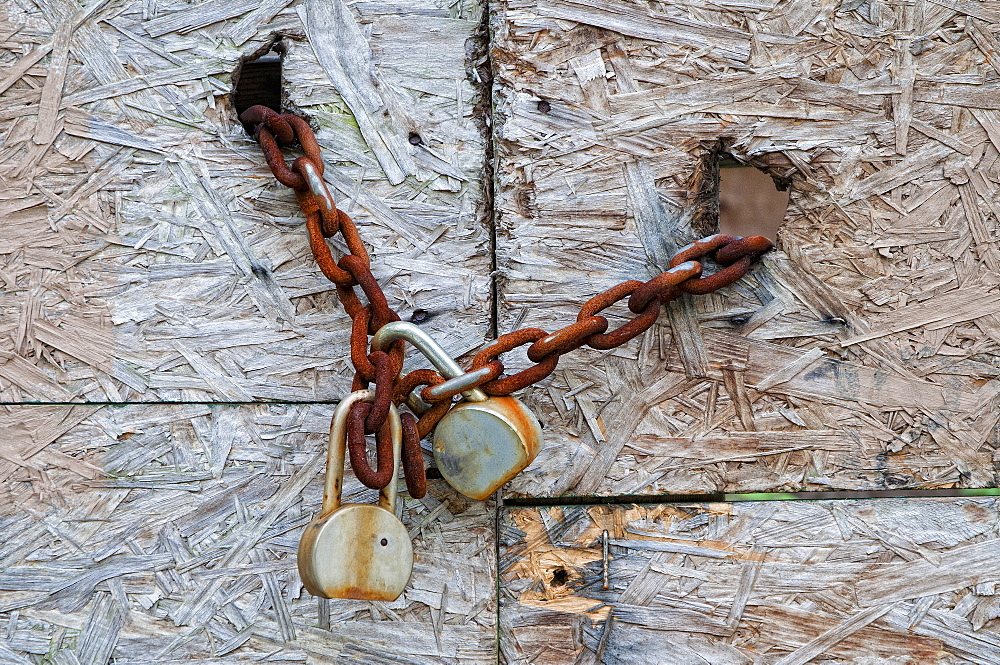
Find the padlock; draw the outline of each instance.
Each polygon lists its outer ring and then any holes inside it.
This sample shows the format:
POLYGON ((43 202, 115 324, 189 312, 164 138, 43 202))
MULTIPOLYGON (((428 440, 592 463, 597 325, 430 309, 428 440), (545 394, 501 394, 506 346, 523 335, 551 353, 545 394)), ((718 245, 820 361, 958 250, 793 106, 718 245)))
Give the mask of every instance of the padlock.
MULTIPOLYGON (((465 401, 450 410, 435 427, 433 449, 437 467, 446 481, 461 494, 477 500, 484 500, 533 461, 542 445, 541 428, 534 414, 515 397, 489 397, 476 387, 462 392, 465 401)), ((463 375, 461 368, 427 333, 410 323, 398 321, 385 324, 372 339, 372 350, 385 349, 396 339, 405 339, 421 351, 445 378, 450 379, 463 375)))
POLYGON ((393 445, 393 473, 390 482, 380 492, 378 504, 341 504, 341 498, 349 411, 354 403, 374 401, 374 391, 360 390, 350 394, 336 407, 331 424, 324 496, 321 512, 306 526, 298 547, 298 568, 301 580, 309 593, 319 597, 393 601, 403 592, 412 572, 413 552, 408 532, 395 513, 397 474, 400 462, 402 435, 400 416, 395 407, 390 407, 389 420, 393 445))
POLYGON ((509 396, 492 396, 483 401, 466 401, 452 408, 438 423, 434 432, 433 450, 438 469, 449 484, 464 495, 477 500, 484 500, 533 461, 541 446, 542 436, 540 425, 532 412, 516 398, 509 396))

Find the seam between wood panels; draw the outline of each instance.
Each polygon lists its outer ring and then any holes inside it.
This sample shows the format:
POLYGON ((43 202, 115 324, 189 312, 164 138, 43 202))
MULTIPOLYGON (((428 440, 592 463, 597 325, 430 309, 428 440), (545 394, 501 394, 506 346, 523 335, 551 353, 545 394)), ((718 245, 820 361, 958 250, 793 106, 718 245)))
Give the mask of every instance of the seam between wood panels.
POLYGON ((854 490, 836 491, 815 491, 760 493, 651 494, 647 495, 578 496, 546 497, 512 497, 503 500, 502 508, 522 508, 564 506, 629 505, 681 503, 719 503, 785 501, 815 501, 902 498, 953 498, 1000 495, 1000 488, 946 488, 942 489, 908 489, 858 491, 854 490))
POLYGON ((491 29, 491 0, 480 0, 483 9, 480 25, 477 31, 477 48, 471 53, 472 67, 481 90, 479 102, 474 109, 475 119, 482 133, 484 149, 482 178, 483 196, 483 216, 489 232, 490 260, 490 323, 489 336, 494 339, 499 335, 499 305, 498 238, 496 200, 495 136, 494 115, 493 110, 495 106, 493 65, 491 47, 494 38, 491 29))
POLYGON ((14 402, 0 401, 0 406, 12 407, 29 406, 94 406, 98 407, 115 406, 119 407, 130 406, 180 405, 237 406, 268 405, 282 406, 305 405, 334 405, 339 403, 341 399, 330 399, 328 400, 255 400, 233 401, 209 400, 163 400, 141 401, 32 401, 14 402))
MULTIPOLYGON (((494 104, 493 67, 491 52, 493 37, 491 30, 491 0, 479 0, 482 8, 482 14, 477 34, 477 48, 471 55, 471 68, 480 87, 480 99, 474 110, 483 138, 484 151, 482 172, 483 220, 488 227, 490 256, 490 323, 488 333, 493 340, 499 335, 499 301, 497 213, 495 205, 495 133, 493 119, 494 104)), ((501 564, 500 527, 502 499, 498 496, 494 506, 493 530, 495 563, 494 570, 495 620, 494 646, 496 665, 502 664, 501 600, 501 564)))
POLYGON ((501 572, 500 568, 501 562, 500 529, 502 502, 497 500, 494 507, 494 527, 495 567, 495 595, 496 599, 495 620, 496 631, 495 636, 496 661, 497 665, 502 665, 501 654, 501 641, 502 637, 501 628, 501 572))

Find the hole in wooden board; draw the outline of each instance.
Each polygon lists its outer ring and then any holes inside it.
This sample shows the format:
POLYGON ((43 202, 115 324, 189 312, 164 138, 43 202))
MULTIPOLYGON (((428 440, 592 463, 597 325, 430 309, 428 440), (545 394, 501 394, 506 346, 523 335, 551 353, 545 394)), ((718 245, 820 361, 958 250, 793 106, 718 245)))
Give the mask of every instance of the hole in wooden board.
POLYGON ((235 78, 233 102, 238 116, 251 106, 262 105, 279 112, 281 111, 282 91, 282 56, 284 49, 280 42, 276 42, 262 55, 256 58, 252 57, 243 62, 235 78))
POLYGON ((569 576, 568 571, 564 568, 558 568, 553 571, 551 582, 553 586, 563 586, 567 583, 569 576))
POLYGON ((776 239, 777 231, 783 221, 789 200, 789 191, 779 191, 772 177, 757 168, 724 161, 720 163, 719 204, 719 232, 737 236, 762 235, 772 240, 776 239))

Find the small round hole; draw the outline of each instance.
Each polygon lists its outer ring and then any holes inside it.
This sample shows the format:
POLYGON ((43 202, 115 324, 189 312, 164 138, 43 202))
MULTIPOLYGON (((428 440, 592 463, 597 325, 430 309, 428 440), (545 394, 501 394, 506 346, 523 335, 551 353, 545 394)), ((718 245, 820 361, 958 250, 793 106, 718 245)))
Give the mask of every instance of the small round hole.
POLYGON ((380 542, 381 546, 385 547, 386 546, 388 545, 388 541, 386 538, 382 538, 380 542))
POLYGON ((565 568, 558 568, 553 571, 551 581, 554 586, 563 586, 567 583, 569 574, 565 568))
POLYGON ((410 317, 410 321, 414 323, 420 323, 425 321, 429 318, 429 314, 427 310, 421 309, 415 309, 410 317))
POLYGON ((418 145, 422 143, 422 139, 419 134, 412 131, 409 135, 408 140, 411 145, 418 145))
POLYGON ((546 100, 540 100, 537 104, 537 110, 542 113, 549 113, 551 109, 551 104, 546 100))

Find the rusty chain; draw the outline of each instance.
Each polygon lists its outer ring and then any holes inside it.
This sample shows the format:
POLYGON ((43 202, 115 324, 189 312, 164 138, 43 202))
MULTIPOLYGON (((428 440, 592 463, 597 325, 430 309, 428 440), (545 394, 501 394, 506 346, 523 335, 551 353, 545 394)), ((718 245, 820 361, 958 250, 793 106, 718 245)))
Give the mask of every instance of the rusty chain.
MULTIPOLYGON (((375 399, 373 404, 358 403, 350 411, 348 425, 348 446, 350 463, 358 479, 368 487, 379 489, 387 485, 392 473, 392 447, 387 417, 394 397, 394 388, 403 364, 403 341, 397 341, 386 351, 369 351, 369 337, 387 322, 400 320, 398 314, 388 306, 385 295, 370 269, 370 258, 352 219, 336 206, 322 178, 324 165, 315 136, 305 120, 292 114, 280 114, 264 106, 255 106, 246 110, 239 118, 261 145, 267 163, 278 181, 294 190, 300 208, 305 218, 310 248, 323 274, 335 285, 337 295, 352 321, 350 357, 355 370, 353 389, 362 389, 375 382, 375 399), (349 251, 337 261, 325 239, 335 236, 339 231, 349 251), (280 148, 292 144, 296 139, 306 155, 294 160, 289 167, 280 148), (365 434, 375 433, 376 466, 373 470, 368 460, 365 434), (359 287, 367 300, 367 305, 363 304, 354 287, 359 287)), ((419 432, 432 430, 433 424, 421 426, 412 416, 403 420, 404 435, 402 461, 409 492, 417 499, 424 495, 426 484, 419 432)), ((429 411, 424 417, 441 417, 429 411)))
MULTIPOLYGON (((357 403, 349 414, 348 435, 349 458, 357 478, 368 487, 379 489, 387 484, 392 473, 392 448, 387 421, 390 403, 403 404, 414 390, 431 408, 417 418, 408 413, 402 414, 403 440, 402 466, 409 494, 417 499, 425 495, 426 477, 420 443, 452 406, 452 399, 470 385, 434 394, 430 389, 445 383, 444 377, 431 369, 419 369, 400 377, 403 361, 403 340, 394 341, 387 351, 370 351, 370 337, 388 322, 400 320, 371 272, 369 256, 352 219, 336 206, 322 178, 324 167, 318 143, 306 120, 292 114, 280 114, 264 106, 253 106, 239 117, 262 147, 268 165, 278 181, 293 189, 305 219, 310 248, 321 271, 335 286, 338 297, 352 321, 350 357, 355 370, 352 391, 375 383, 375 403, 357 403), (326 240, 340 233, 350 253, 336 261, 326 240), (297 140, 305 154, 288 165, 280 149, 297 140), (375 433, 375 470, 368 461, 366 435, 375 433), (359 286, 368 303, 364 305, 354 289, 359 286)), ((540 328, 525 328, 504 334, 474 356, 471 372, 484 371, 472 385, 491 395, 507 395, 542 380, 553 372, 562 355, 584 346, 600 350, 617 348, 648 330, 658 319, 661 306, 685 294, 709 294, 742 279, 756 260, 774 246, 762 235, 743 238, 718 233, 680 249, 671 260, 669 270, 645 282, 632 280, 616 285, 584 302, 575 322, 550 334, 540 328), (531 366, 511 375, 505 375, 501 355, 526 344, 531 366), (636 316, 613 331, 601 312, 627 297, 627 308, 636 316), (701 277, 703 258, 711 258, 723 268, 708 277, 701 277)))

